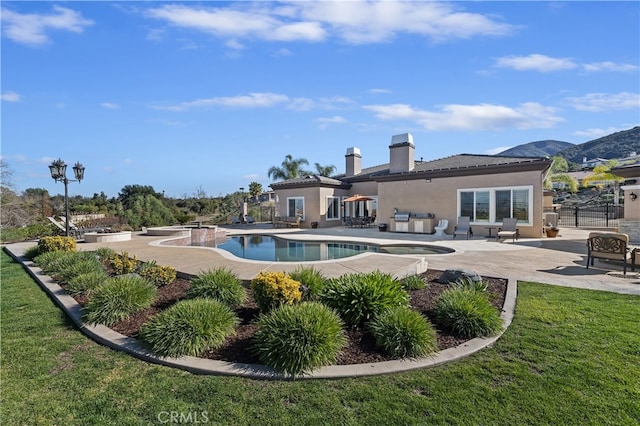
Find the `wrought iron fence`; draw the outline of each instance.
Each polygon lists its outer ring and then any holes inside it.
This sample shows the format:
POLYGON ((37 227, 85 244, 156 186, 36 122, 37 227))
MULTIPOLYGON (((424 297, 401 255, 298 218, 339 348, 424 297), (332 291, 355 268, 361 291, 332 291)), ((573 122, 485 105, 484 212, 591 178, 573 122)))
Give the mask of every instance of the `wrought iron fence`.
POLYGON ((614 205, 611 203, 608 204, 571 206, 563 206, 559 208, 554 208, 553 211, 559 214, 559 226, 566 227, 618 227, 618 220, 624 217, 624 205, 614 205))

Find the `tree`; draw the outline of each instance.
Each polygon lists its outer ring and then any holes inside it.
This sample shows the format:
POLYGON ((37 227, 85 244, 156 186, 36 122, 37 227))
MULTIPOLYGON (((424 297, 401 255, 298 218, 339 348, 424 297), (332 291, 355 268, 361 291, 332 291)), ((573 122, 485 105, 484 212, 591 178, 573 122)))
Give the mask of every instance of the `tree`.
POLYGON ((308 160, 301 158, 294 159, 289 153, 281 164, 281 167, 273 166, 268 170, 268 176, 272 178, 272 180, 285 180, 292 179, 310 174, 302 169, 302 165, 309 165, 308 160))
POLYGON ((131 207, 133 201, 136 197, 141 196, 150 195, 160 200, 163 196, 161 193, 157 193, 152 186, 146 185, 139 185, 128 185, 124 186, 118 195, 118 199, 122 204, 125 209, 131 207))
POLYGON ((262 190, 262 185, 259 183, 254 181, 249 184, 249 192, 253 199, 254 198, 255 198, 262 193, 263 189, 262 190))
POLYGON ((324 166, 318 163, 314 163, 316 170, 317 174, 320 176, 330 177, 335 171, 336 167, 332 165, 324 166))
POLYGON ((131 206, 123 211, 123 215, 134 229, 140 229, 141 226, 164 226, 173 224, 177 221, 169 208, 168 208, 159 200, 155 196, 147 194, 148 195, 138 195, 130 200, 131 206))
POLYGON ((24 207, 29 213, 32 218, 45 218, 52 215, 51 197, 47 189, 39 188, 28 188, 23 192, 22 197, 24 207))
POLYGON ((1 178, 0 191, 0 203, 2 211, 0 218, 2 226, 22 226, 28 224, 29 220, 28 212, 24 208, 22 200, 16 193, 12 181, 13 172, 8 163, 4 160, 0 159, 0 174, 1 178))
POLYGON ((576 193, 578 189, 578 180, 566 173, 569 168, 566 159, 560 156, 554 156, 552 164, 544 180, 544 187, 551 190, 553 182, 563 182, 568 186, 571 193, 576 193))
POLYGON ((592 174, 583 179, 583 186, 587 186, 592 185, 602 189, 607 181, 613 183, 614 195, 614 204, 618 206, 619 200, 619 187, 620 183, 624 182, 624 178, 618 176, 610 172, 610 170, 618 165, 617 160, 610 160, 607 164, 599 165, 594 167, 592 174))

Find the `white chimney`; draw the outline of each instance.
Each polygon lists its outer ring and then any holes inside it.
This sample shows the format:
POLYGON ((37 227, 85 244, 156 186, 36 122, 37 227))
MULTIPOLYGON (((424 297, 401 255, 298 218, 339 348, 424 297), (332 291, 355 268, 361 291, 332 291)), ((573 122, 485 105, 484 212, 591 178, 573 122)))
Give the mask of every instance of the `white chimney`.
POLYGON ((361 173, 361 158, 360 149, 355 147, 347 148, 346 159, 346 177, 354 176, 361 173))
POLYGON ((390 147, 390 162, 389 169, 390 173, 397 173, 408 172, 414 169, 414 159, 415 147, 413 143, 413 138, 410 132, 393 136, 390 147))

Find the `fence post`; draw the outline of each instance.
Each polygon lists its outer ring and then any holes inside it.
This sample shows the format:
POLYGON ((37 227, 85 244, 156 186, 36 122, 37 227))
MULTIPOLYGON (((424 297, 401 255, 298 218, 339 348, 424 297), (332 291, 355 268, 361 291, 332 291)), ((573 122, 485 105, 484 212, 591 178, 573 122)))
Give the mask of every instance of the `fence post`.
POLYGON ((574 212, 575 222, 575 226, 576 228, 579 227, 579 222, 578 218, 579 212, 579 207, 577 206, 575 206, 574 212))

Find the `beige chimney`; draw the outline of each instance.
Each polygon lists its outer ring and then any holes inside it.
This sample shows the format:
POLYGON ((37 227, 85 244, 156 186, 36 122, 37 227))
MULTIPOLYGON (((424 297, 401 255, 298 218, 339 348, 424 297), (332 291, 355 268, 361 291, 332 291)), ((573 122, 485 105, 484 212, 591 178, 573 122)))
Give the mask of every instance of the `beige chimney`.
POLYGON ((346 177, 354 176, 361 173, 361 157, 359 148, 353 147, 347 149, 347 154, 345 155, 346 159, 346 177))
POLYGON ((408 172, 414 169, 414 159, 415 147, 413 143, 413 138, 410 132, 393 136, 390 147, 390 158, 389 173, 399 173, 408 172))

